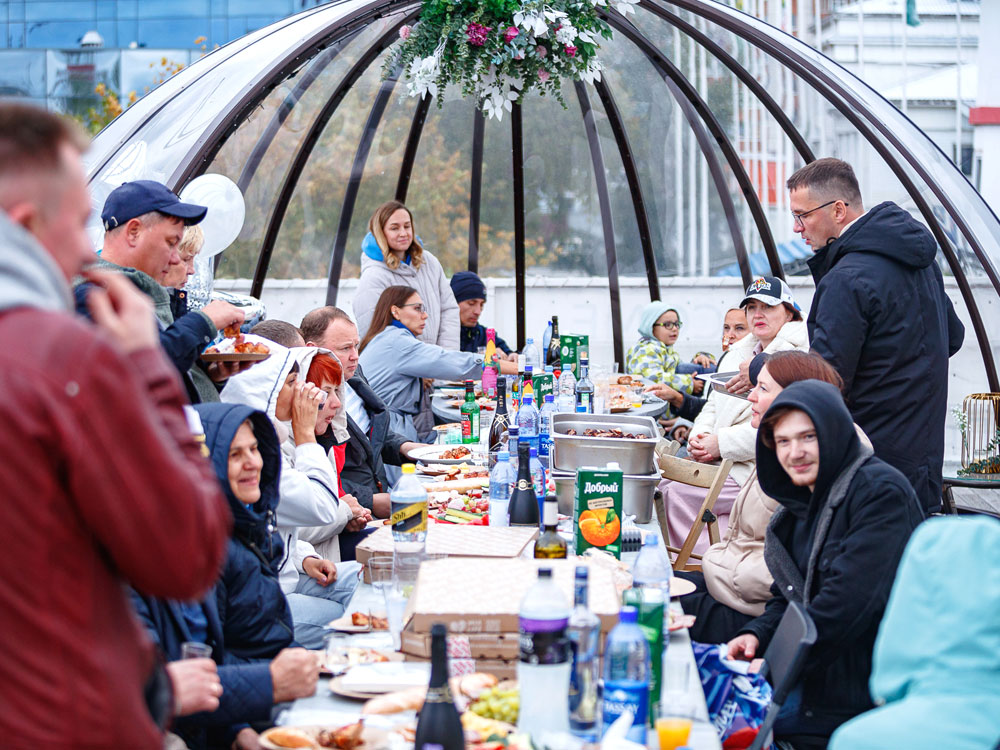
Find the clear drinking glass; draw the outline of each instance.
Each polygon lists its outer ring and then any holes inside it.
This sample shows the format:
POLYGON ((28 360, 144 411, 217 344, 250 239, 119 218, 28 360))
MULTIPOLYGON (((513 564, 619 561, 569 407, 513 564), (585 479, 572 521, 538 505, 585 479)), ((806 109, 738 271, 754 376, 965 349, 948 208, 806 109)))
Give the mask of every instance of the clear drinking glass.
POLYGON ((392 556, 381 555, 372 557, 367 561, 370 580, 373 587, 378 594, 384 596, 385 589, 392 582, 393 568, 393 560, 392 556))
POLYGON ((190 641, 186 641, 181 644, 181 659, 190 659, 211 658, 212 652, 212 647, 204 643, 190 641))

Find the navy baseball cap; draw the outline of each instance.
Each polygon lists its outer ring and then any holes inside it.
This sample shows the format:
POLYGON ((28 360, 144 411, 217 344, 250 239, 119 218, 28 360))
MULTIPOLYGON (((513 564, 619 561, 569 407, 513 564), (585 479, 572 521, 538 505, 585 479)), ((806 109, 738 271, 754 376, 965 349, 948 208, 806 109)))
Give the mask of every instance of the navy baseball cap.
POLYGON ((101 216, 105 231, 110 231, 132 219, 150 212, 155 211, 184 220, 185 225, 197 224, 205 218, 208 209, 204 206, 181 202, 179 198, 163 184, 149 180, 138 180, 130 182, 126 182, 111 192, 104 205, 101 216))

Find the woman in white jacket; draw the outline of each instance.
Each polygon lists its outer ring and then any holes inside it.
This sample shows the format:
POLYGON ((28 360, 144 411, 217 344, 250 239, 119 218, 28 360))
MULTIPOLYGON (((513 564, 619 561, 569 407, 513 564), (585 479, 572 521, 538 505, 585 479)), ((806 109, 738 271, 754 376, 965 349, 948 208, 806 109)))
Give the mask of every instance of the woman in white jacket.
MULTIPOLYGON (((746 399, 713 390, 690 430, 688 450, 690 459, 705 463, 717 462, 721 459, 731 459, 734 464, 713 509, 718 521, 720 535, 725 536, 731 507, 742 487, 751 475, 755 461, 756 430, 751 424, 751 404, 746 399)), ((735 371, 762 351, 769 353, 793 349, 808 351, 808 338, 806 325, 786 283, 774 277, 759 277, 747 288, 745 297, 740 306, 745 311, 750 334, 732 344, 719 362, 718 372, 735 371)), ((690 530, 706 493, 703 489, 666 481, 662 487, 666 507, 670 544, 680 547, 690 530)), ((694 548, 695 554, 702 554, 709 546, 708 530, 704 530, 694 548)))
POLYGON ((370 327, 377 300, 387 287, 401 285, 411 286, 419 292, 427 313, 426 325, 418 337, 421 341, 451 350, 460 350, 460 323, 459 308, 448 280, 439 261, 429 252, 425 250, 416 234, 411 212, 400 201, 390 201, 379 207, 369 221, 369 231, 362 242, 361 275, 353 302, 353 309, 360 337, 364 339, 370 327))
POLYGON ((358 563, 336 563, 320 556, 309 543, 298 538, 298 527, 324 526, 329 536, 335 536, 353 520, 355 512, 347 500, 338 497, 338 482, 335 466, 315 437, 316 424, 327 395, 319 388, 306 382, 304 377, 313 356, 319 353, 332 354, 316 347, 289 349, 267 341, 272 356, 252 368, 231 378, 221 393, 221 401, 245 404, 266 412, 274 424, 281 446, 282 459, 277 516, 278 529, 285 543, 286 557, 279 569, 279 583, 289 602, 298 643, 310 649, 323 646, 324 625, 342 614, 357 585, 358 563))

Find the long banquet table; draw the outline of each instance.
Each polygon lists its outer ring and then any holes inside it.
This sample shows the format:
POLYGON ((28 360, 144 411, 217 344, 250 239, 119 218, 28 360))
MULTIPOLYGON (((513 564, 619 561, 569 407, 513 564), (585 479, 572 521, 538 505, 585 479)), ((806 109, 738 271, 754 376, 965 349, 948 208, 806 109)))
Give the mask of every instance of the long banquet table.
MULTIPOLYGON (((673 688, 683 675, 687 673, 687 684, 682 687, 695 711, 695 719, 687 745, 692 750, 721 750, 721 744, 713 727, 708 721, 706 703, 695 663, 688 630, 679 630, 670 634, 664 665, 664 688, 673 688)), ((295 701, 291 708, 279 717, 279 723, 286 725, 329 724, 346 723, 356 720, 362 706, 361 702, 340 697, 330 692, 328 679, 320 679, 315 696, 295 701)), ((384 609, 384 603, 373 587, 361 582, 347 609, 348 612, 384 609)), ((342 636, 351 645, 391 649, 391 637, 387 632, 342 636)), ((648 747, 657 748, 655 731, 650 729, 648 747)), ((654 523, 638 525, 645 531, 658 532, 658 527, 654 523)), ((623 561, 631 565, 637 553, 623 553, 623 561)), ((676 611, 680 611, 679 601, 673 598, 671 605, 676 611)), ((388 716, 388 725, 399 722, 388 716)), ((381 718, 375 721, 387 721, 381 718)))

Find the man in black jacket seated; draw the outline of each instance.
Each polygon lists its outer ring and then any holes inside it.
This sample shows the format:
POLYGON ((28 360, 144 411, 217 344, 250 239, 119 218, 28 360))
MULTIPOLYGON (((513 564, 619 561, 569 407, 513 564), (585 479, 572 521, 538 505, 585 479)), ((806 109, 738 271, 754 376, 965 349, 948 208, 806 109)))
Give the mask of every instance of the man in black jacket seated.
POLYGON ((408 460, 405 454, 423 444, 410 441, 389 429, 389 414, 383 402, 370 387, 358 364, 359 335, 356 325, 344 311, 336 307, 328 306, 312 310, 303 318, 300 329, 307 346, 320 346, 333 352, 339 358, 347 385, 343 389, 350 438, 346 445, 344 466, 340 478, 343 491, 353 495, 363 507, 368 508, 376 518, 386 518, 390 515, 389 482, 386 475, 385 464, 398 465, 408 460))
POLYGON ((938 246, 928 229, 893 202, 884 202, 865 212, 857 180, 849 163, 824 157, 795 172, 787 182, 794 228, 816 253, 808 262, 816 287, 807 322, 811 348, 834 366, 845 382, 845 399, 856 422, 870 438, 876 455, 906 475, 928 513, 940 509, 948 383, 948 358, 961 348, 965 332, 943 287, 942 273, 935 260, 938 246))
POLYGON ((775 727, 776 737, 789 739, 796 748, 823 748, 833 730, 845 721, 873 707, 868 688, 874 643, 901 555, 912 531, 924 518, 922 507, 907 479, 861 443, 838 389, 827 383, 811 380, 792 383, 776 398, 760 423, 756 449, 758 478, 763 492, 781 504, 768 526, 765 539, 765 561, 774 581, 764 614, 750 621, 728 645, 729 657, 750 660, 764 653, 790 600, 803 604, 816 625, 817 639, 809 654, 801 680, 784 705, 775 727))

